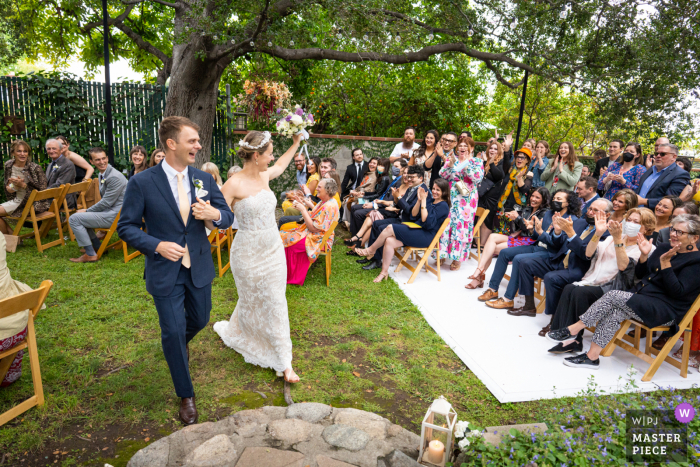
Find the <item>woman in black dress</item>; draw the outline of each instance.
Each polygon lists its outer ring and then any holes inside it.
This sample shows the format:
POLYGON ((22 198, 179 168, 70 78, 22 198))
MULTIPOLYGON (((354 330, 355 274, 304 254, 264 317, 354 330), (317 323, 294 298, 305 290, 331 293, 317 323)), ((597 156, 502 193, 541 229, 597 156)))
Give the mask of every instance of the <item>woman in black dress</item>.
POLYGON ((502 234, 508 235, 513 211, 517 213, 521 212, 527 205, 527 194, 531 191, 533 177, 528 168, 532 154, 528 148, 524 147, 515 153, 514 164, 504 180, 500 198, 497 205, 497 217, 493 221, 492 231, 502 234))
POLYGON ((489 210, 488 214, 480 229, 480 236, 481 244, 484 245, 492 232, 494 223, 498 209, 498 202, 505 187, 506 174, 510 173, 511 163, 511 157, 505 157, 502 145, 494 138, 488 141, 488 146, 484 161, 485 174, 479 189, 479 194, 478 207, 489 210))

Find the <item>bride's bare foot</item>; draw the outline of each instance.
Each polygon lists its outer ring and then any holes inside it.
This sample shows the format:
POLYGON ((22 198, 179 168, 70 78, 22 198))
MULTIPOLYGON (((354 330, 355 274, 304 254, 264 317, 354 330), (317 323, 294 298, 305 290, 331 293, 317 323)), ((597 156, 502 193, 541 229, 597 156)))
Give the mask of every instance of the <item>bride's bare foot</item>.
POLYGON ((289 368, 284 371, 284 380, 289 383, 297 383, 301 380, 300 379, 296 373, 290 368, 289 368))

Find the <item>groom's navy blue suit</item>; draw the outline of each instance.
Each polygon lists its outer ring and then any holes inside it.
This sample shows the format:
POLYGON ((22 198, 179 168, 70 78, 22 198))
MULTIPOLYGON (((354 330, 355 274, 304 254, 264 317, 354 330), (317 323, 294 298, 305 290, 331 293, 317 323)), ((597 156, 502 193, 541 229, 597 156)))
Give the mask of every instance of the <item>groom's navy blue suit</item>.
MULTIPOLYGON (((193 217, 191 207, 187 223, 183 223, 182 215, 162 163, 132 177, 127 186, 118 226, 119 237, 146 256, 144 275, 147 290, 153 297, 159 317, 163 350, 178 397, 185 398, 195 396, 190 377, 186 345, 197 333, 207 325, 211 308, 211 284, 216 274, 204 222, 193 217), (191 268, 182 267, 182 259, 173 262, 156 253, 157 246, 163 241, 176 243, 183 247, 187 244, 191 262, 191 268), (142 231, 142 219, 145 220, 146 231, 142 231)), ((190 184, 190 199, 192 203, 196 202, 194 179, 201 180, 207 195, 201 199, 221 211, 221 220, 214 225, 227 229, 233 222, 234 217, 212 176, 207 173, 189 166, 185 182, 190 184)))

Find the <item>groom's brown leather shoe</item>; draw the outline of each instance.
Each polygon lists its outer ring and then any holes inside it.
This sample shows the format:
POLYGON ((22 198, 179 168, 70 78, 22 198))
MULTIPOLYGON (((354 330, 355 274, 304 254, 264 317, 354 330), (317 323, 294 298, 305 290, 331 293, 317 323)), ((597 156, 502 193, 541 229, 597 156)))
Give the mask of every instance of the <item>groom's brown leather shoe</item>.
POLYGON ((189 398, 181 398, 181 406, 179 412, 179 417, 185 426, 189 425, 196 424, 198 420, 198 414, 195 403, 195 397, 191 397, 189 398))

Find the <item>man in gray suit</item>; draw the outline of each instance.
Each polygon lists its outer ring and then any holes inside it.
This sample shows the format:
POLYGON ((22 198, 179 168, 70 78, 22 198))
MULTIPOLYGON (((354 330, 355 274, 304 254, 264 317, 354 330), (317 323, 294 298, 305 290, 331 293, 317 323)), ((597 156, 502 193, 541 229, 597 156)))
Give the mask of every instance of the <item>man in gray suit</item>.
MULTIPOLYGON (((74 184, 76 173, 74 164, 60 153, 64 144, 59 140, 52 138, 47 140, 45 146, 47 154, 53 160, 46 169, 47 189, 56 188, 67 183, 74 184)), ((66 197, 69 208, 74 209, 76 206, 76 194, 74 193, 66 197)), ((59 210, 63 207, 59 205, 59 210)))
POLYGON ((93 229, 98 228, 109 228, 122 207, 127 181, 124 175, 110 165, 105 151, 101 148, 96 147, 89 150, 90 160, 99 172, 98 180, 101 197, 100 201, 87 209, 80 209, 70 217, 69 222, 79 246, 85 249, 84 254, 77 258, 70 258, 70 261, 79 263, 94 262, 98 260, 97 253, 101 243, 97 238, 93 229))

